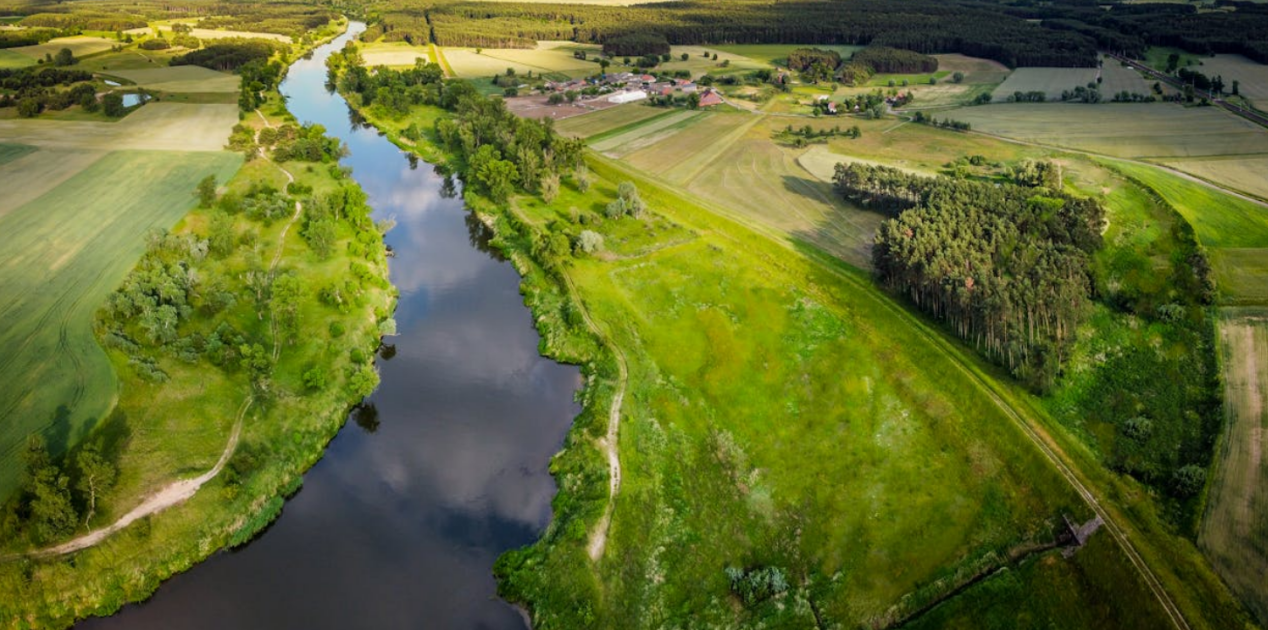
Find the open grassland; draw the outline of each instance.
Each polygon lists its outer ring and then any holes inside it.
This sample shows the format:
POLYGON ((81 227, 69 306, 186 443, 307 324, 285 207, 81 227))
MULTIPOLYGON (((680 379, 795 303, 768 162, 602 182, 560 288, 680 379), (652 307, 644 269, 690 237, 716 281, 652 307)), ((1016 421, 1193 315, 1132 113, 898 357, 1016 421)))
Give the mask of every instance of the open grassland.
POLYGON ((118 70, 153 69, 167 68, 170 61, 173 57, 183 54, 188 51, 176 49, 149 51, 132 48, 124 51, 103 53, 80 61, 75 68, 93 72, 102 72, 110 74, 118 70))
POLYGON ((1119 157, 1186 157, 1262 153, 1268 145, 1268 130, 1217 108, 1207 107, 1187 108, 1171 104, 1114 104, 1099 106, 1059 103, 1017 103, 955 109, 947 114, 952 119, 970 123, 975 130, 1028 142, 1075 149, 1119 157))
POLYGON ((37 146, 41 148, 94 151, 127 150, 215 151, 224 148, 232 127, 238 120, 236 104, 180 104, 159 102, 147 104, 117 122, 92 122, 19 119, 0 120, 0 137, 7 141, 37 146))
POLYGON ((122 69, 108 72, 113 76, 125 79, 143 88, 167 92, 196 93, 235 93, 239 91, 240 78, 233 74, 218 72, 198 66, 173 66, 169 67, 142 69, 122 69))
POLYGON ((16 451, 30 432, 45 432, 55 453, 61 452, 79 440, 108 409, 116 394, 115 374, 90 328, 96 311, 142 253, 147 229, 172 226, 195 202, 191 192, 199 180, 210 174, 226 180, 242 162, 237 155, 219 152, 126 152, 113 152, 68 179, 49 192, 0 217, 0 292, 8 297, 0 309, 0 319, 6 323, 0 335, 0 370, 7 376, 0 392, 0 496, 8 496, 17 480, 19 463, 16 451))
POLYGON ((1186 160, 1166 160, 1161 162, 1165 165, 1196 176, 1225 188, 1262 199, 1268 200, 1268 155, 1253 156, 1215 157, 1186 160))
POLYGON ((1264 588, 1264 576, 1268 574, 1268 456, 1268 367, 1268 310, 1224 309, 1220 324, 1220 339, 1224 378, 1226 427, 1220 444, 1216 475, 1211 484, 1207 512, 1202 522, 1199 543, 1219 573, 1262 622, 1268 621, 1268 592, 1264 588))
POLYGON ((36 64, 35 58, 16 52, 11 49, 0 49, 0 69, 17 68, 26 67, 36 64))
POLYGON ((1240 55, 1229 55, 1225 54, 1201 58, 1201 65, 1195 69, 1211 77, 1222 76, 1226 91, 1231 90, 1233 80, 1239 81, 1239 94, 1251 101, 1256 108, 1263 109, 1268 108, 1268 65, 1258 63, 1240 55))
POLYGON ((638 104, 627 104, 600 110, 568 118, 556 124, 556 130, 563 134, 575 137, 591 138, 629 126, 634 126, 646 120, 669 114, 669 110, 638 104))
POLYGON ((590 146, 596 150, 614 156, 622 156, 642 148, 674 133, 697 119, 709 115, 704 112, 676 109, 669 111, 668 115, 651 118, 627 128, 623 127, 604 133, 598 134, 590 139, 590 146))
POLYGON ((1201 243, 1209 249, 1223 301, 1234 304, 1261 303, 1268 295, 1268 210, 1259 203, 1247 201, 1145 165, 1112 161, 1113 167, 1154 190, 1183 216, 1193 227, 1201 243))
POLYGON ((110 50, 114 46, 119 42, 98 37, 80 36, 56 38, 42 44, 8 49, 34 59, 43 59, 47 55, 56 55, 62 48, 69 48, 76 57, 82 57, 110 50))

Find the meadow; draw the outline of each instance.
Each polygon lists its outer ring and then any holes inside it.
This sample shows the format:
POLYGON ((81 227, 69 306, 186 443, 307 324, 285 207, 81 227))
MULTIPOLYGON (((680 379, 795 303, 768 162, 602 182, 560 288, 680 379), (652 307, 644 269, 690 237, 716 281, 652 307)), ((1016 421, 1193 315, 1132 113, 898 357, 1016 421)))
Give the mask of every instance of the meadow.
POLYGON ((419 58, 429 62, 436 61, 431 57, 430 46, 413 46, 405 42, 374 42, 370 43, 359 44, 361 53, 367 67, 373 67, 381 65, 390 67, 413 66, 419 58))
POLYGON ((117 122, 57 121, 34 119, 14 119, 0 120, 0 137, 6 141, 53 149, 96 151, 129 150, 216 151, 223 149, 238 118, 236 104, 185 104, 158 102, 145 105, 117 122))
POLYGON ((119 69, 108 72, 110 76, 122 78, 145 89, 167 92, 190 93, 231 93, 236 94, 239 90, 240 78, 232 74, 214 71, 207 68, 192 66, 176 66, 140 69, 119 69))
POLYGON ((1102 106, 1061 103, 1018 103, 962 108, 946 112, 950 118, 971 124, 974 130, 1018 140, 1120 157, 1146 157, 1169 158, 1261 153, 1268 144, 1268 130, 1222 110, 1198 107, 1187 108, 1172 104, 1109 104, 1102 106))
POLYGON ((72 36, 74 37, 55 38, 43 44, 7 49, 19 53, 33 59, 43 59, 47 55, 56 55, 62 48, 69 48, 76 57, 82 57, 108 51, 119 42, 111 40, 98 37, 84 36, 72 36))
POLYGON ((34 58, 15 51, 11 49, 0 49, 0 69, 19 68, 37 64, 34 58))
POLYGON ((566 135, 591 139, 595 139, 621 129, 634 127, 648 119, 671 115, 672 110, 657 108, 639 104, 628 104, 615 107, 607 108, 568 118, 556 124, 556 131, 566 135))
MULTIPOLYGON (((630 388, 621 416, 622 488, 597 576, 606 593, 592 619, 610 627, 633 627, 679 619, 680 610, 712 623, 798 625, 820 620, 850 625, 891 624, 941 596, 983 567, 999 566, 1013 549, 1050 539, 1060 513, 1083 518, 1086 508, 980 388, 934 346, 914 341, 923 334, 854 272, 834 271, 718 215, 715 210, 605 159, 590 163, 600 181, 584 195, 570 186, 549 206, 528 198, 518 204, 523 224, 536 227, 568 218, 562 207, 591 213, 613 195, 617 181, 633 180, 657 217, 645 220, 650 233, 635 252, 617 244, 607 256, 576 258, 567 271, 585 308, 609 340, 628 358, 630 388), (783 600, 732 606, 724 567, 775 568, 794 578, 783 600), (850 479, 829 493, 820 491, 824 479, 850 479), (667 220, 679 229, 653 226, 667 220)), ((512 576, 511 590, 537 600, 564 595, 551 591, 586 583, 584 564, 562 569, 584 543, 568 530, 551 540, 544 562, 562 572, 545 583, 542 570, 512 576)), ((1142 591, 1112 547, 1084 551, 1098 562, 1120 567, 1115 589, 1084 581, 1070 598, 1111 614, 1142 591)), ((1161 624, 1160 611, 1137 598, 1132 615, 1117 618, 1124 626, 1161 624)), ((525 281, 540 321, 551 328, 560 316, 535 298, 544 280, 531 271, 525 281)), ((634 219, 600 221, 594 229, 616 241, 634 219)), ((554 607, 540 622, 562 623, 567 613, 554 607)), ((602 431, 589 421, 580 430, 602 431)))
POLYGON ((458 77, 478 80, 504 74, 508 68, 522 75, 532 73, 556 80, 585 76, 600 72, 597 62, 578 59, 573 56, 573 51, 582 49, 598 52, 596 47, 579 46, 571 42, 538 42, 538 48, 530 49, 438 47, 439 53, 446 62, 448 70, 458 77))
POLYGON ((1193 175, 1227 189, 1262 199, 1268 200, 1268 154, 1258 155, 1218 156, 1186 160, 1160 160, 1159 162, 1167 166, 1193 175))
POLYGON ((239 156, 221 152, 184 153, 143 151, 119 151, 108 154, 67 179, 48 192, 0 216, 0 233, 7 234, 0 246, 0 292, 11 297, 0 311, 6 324, 0 336, 0 367, 8 377, 0 394, 0 496, 8 496, 16 485, 20 463, 17 452, 29 433, 44 432, 54 453, 62 453, 102 420, 117 396, 117 380, 108 359, 92 333, 93 315, 141 254, 148 229, 170 227, 195 203, 191 190, 208 174, 225 181, 241 164, 239 156))

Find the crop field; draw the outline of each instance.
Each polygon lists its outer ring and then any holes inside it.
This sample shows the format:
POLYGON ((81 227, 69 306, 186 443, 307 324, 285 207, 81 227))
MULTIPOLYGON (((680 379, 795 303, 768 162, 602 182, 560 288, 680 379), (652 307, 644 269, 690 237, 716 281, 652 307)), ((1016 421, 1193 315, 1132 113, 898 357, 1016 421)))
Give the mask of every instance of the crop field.
POLYGON ((1216 183, 1226 188, 1263 199, 1268 200, 1268 155, 1249 156, 1217 157, 1187 160, 1166 160, 1161 163, 1178 170, 1190 173, 1202 179, 1216 183))
POLYGON ((361 53, 367 67, 384 66, 413 66, 417 59, 421 58, 427 61, 434 61, 431 57, 429 46, 413 46, 405 42, 377 42, 361 45, 361 53))
POLYGON ((1096 68, 1056 68, 1025 67, 1015 69, 1009 76, 993 93, 994 101, 1005 101, 1007 97, 1018 91, 1024 92, 1037 91, 1044 92, 1049 100, 1059 100, 1061 93, 1077 86, 1083 86, 1096 80, 1097 72, 1096 68))
POLYGON ((1193 227, 1201 243, 1208 249, 1223 301, 1230 304, 1268 304, 1268 207, 1244 200, 1148 166, 1113 161, 1113 167, 1153 189, 1179 212, 1193 227))
MULTIPOLYGON (((212 29, 194 27, 189 34, 201 40, 212 40, 226 38, 256 38, 269 39, 288 44, 292 41, 290 37, 281 34, 257 32, 228 30, 212 29)), ((161 31, 170 32, 171 27, 161 27, 161 31)))
POLYGON ((1268 310, 1225 309, 1220 324, 1220 339, 1223 361, 1226 427, 1219 449, 1219 461, 1209 495, 1207 512, 1202 522, 1199 543, 1218 572, 1260 620, 1268 620, 1268 593, 1264 589, 1264 576, 1268 574, 1268 459, 1264 455, 1268 448, 1268 310))
POLYGON ((1268 130, 1217 108, 1188 108, 1172 104, 1116 104, 1099 106, 1059 103, 1017 103, 955 109, 947 113, 950 118, 970 123, 975 130, 1024 141, 1092 152, 1118 157, 1145 157, 1170 158, 1262 153, 1268 145, 1268 130))
POLYGON ((94 122, 17 119, 0 120, 0 137, 7 141, 55 149, 99 151, 142 149, 181 151, 216 151, 224 148, 232 127, 238 121, 237 106, 228 104, 179 104, 162 102, 147 104, 117 122, 94 122))
MULTIPOLYGON (((765 66, 786 65, 787 56, 794 50, 801 48, 814 48, 835 51, 840 55, 843 60, 848 59, 863 46, 839 45, 805 45, 783 44, 735 44, 710 47, 710 52, 717 51, 744 58, 765 66)), ((680 52, 694 52, 697 57, 701 51, 691 50, 692 47, 677 47, 684 49, 680 52)), ((730 58, 720 54, 719 61, 730 58)))
POLYGON ((456 76, 464 78, 480 78, 503 74, 509 67, 519 74, 534 73, 556 78, 583 76, 599 72, 599 66, 595 62, 576 59, 572 51, 576 45, 569 42, 541 42, 537 49, 483 49, 478 55, 475 48, 441 47, 441 53, 456 76))
POLYGON ((1148 81, 1137 71, 1111 58, 1102 57, 1103 63, 1101 70, 1102 83, 1099 88, 1103 96, 1108 100, 1114 95, 1123 91, 1140 94, 1152 94, 1152 87, 1153 81, 1148 81))
POLYGON ((198 66, 172 66, 159 68, 110 71, 110 75, 117 76, 132 82, 143 88, 168 92, 197 93, 217 92, 222 93, 238 93, 240 80, 238 76, 226 73, 218 72, 198 66))
POLYGON ((63 48, 69 48, 77 58, 109 50, 119 42, 97 37, 77 36, 52 39, 43 44, 7 49, 35 59, 41 59, 48 55, 55 55, 63 48))
MULTIPOLYGON (((812 575, 815 606, 762 607, 768 627, 813 627, 815 617, 845 626, 886 626, 906 616, 915 606, 945 594, 976 567, 992 564, 1024 541, 1046 540, 1063 512, 1083 519, 1086 508, 995 405, 934 346, 926 344, 912 321, 880 299, 862 276, 835 273, 611 162, 591 165, 602 180, 584 196, 569 188, 554 205, 529 204, 530 221, 543 224, 562 215, 556 207, 600 207, 621 180, 633 180, 654 212, 697 235, 685 243, 677 234, 636 256, 579 259, 568 269, 594 319, 628 358, 631 389, 621 412, 622 484, 599 574, 604 584, 647 583, 655 587, 607 590, 595 625, 615 626, 645 610, 693 611, 693 616, 744 626, 759 614, 731 607, 724 567, 774 567, 794 576, 812 575), (824 479, 850 479, 824 493, 824 479)), ((1122 627, 1158 627, 1158 612, 1112 544, 1085 548, 1081 560, 1115 568, 1113 584, 1076 581, 1061 594, 1122 627)), ((623 230, 624 219, 600 224, 604 232, 623 230)))
POLYGON ((147 229, 172 226, 194 202, 192 192, 198 181, 210 173, 225 181, 239 167, 241 157, 225 152, 118 151, 101 158, 50 191, 0 217, 0 293, 8 297, 0 309, 5 326, 0 332, 0 368, 7 377, 0 391, 0 495, 7 496, 16 483, 19 466, 17 450, 30 432, 44 432, 54 452, 60 452, 80 438, 107 410, 116 393, 116 379, 108 359, 90 330, 95 312, 143 252, 147 229))
POLYGON ((617 130, 623 127, 636 125, 646 120, 669 114, 672 110, 651 107, 639 104, 628 104, 596 111, 565 119, 556 125, 556 131, 574 137, 591 138, 617 130))
POLYGON ((671 110, 669 115, 651 118, 630 128, 621 128, 612 133, 602 134, 592 139, 590 146, 596 150, 614 156, 622 156, 654 143, 660 139, 667 137, 696 119, 708 115, 704 112, 684 110, 671 110))
POLYGON ((1222 76, 1227 90, 1231 90, 1232 80, 1239 81, 1239 94, 1250 100, 1259 109, 1268 108, 1268 65, 1260 64, 1240 55, 1230 55, 1224 54, 1201 58, 1201 66, 1196 69, 1209 76, 1222 76))
MULTIPOLYGON (((23 150, 20 154, 12 154, 12 159, 0 159, 0 180, 7 182, 22 182, 17 186, 7 186, 4 194, 0 196, 0 218, 51 190, 104 156, 106 152, 68 149, 23 150)), ((27 145, 0 145, 4 147, 18 146, 36 149, 27 145)))
POLYGON ((626 146, 618 149, 613 153, 624 154, 624 163, 654 174, 673 184, 682 184, 690 180, 703 169, 715 163, 720 153, 724 151, 750 127, 758 121, 757 117, 741 113, 710 113, 691 120, 690 124, 670 128, 672 134, 662 138, 658 136, 655 142, 630 152, 626 146))

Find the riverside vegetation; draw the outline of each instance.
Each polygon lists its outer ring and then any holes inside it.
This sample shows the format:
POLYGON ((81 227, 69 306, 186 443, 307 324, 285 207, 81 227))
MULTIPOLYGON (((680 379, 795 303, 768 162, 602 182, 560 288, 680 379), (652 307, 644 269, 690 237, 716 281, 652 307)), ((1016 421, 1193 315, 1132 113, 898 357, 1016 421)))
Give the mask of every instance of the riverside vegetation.
POLYGON ((245 111, 230 140, 248 161, 224 184, 209 176, 184 194, 198 205, 172 229, 151 231, 141 260, 96 315, 94 330, 120 380, 117 403, 62 457, 51 457, 39 435, 27 442, 23 482, 0 516, 4 558, 0 565, 0 622, 7 626, 61 627, 88 615, 104 615, 150 595, 162 581, 224 547, 244 544, 280 513, 284 498, 298 490, 302 473, 317 461, 351 408, 378 385, 373 359, 381 335, 392 333, 393 288, 389 285, 381 228, 372 222, 364 193, 337 162, 343 149, 318 127, 299 126, 289 116, 275 88, 285 56, 264 81, 254 81, 244 90, 261 111, 245 111), (224 455, 224 469, 188 500, 139 521, 72 555, 40 551, 90 529, 103 528, 123 516, 140 498, 173 480, 210 470, 224 455))
MULTIPOLYGON (((356 45, 330 60, 331 80, 360 112, 401 146, 464 176, 466 203, 497 233, 495 240, 523 274, 522 290, 538 321, 544 354, 583 365, 585 409, 551 468, 560 485, 552 524, 537 545, 504 555, 495 569, 504 595, 529 607, 535 627, 642 627, 691 621, 716 625, 898 624, 1000 568, 1023 590, 1043 594, 1012 606, 969 609, 973 621, 1066 618, 1070 624, 1154 627, 1168 622, 1158 600, 1112 538, 1087 546, 1069 562, 1043 550, 1057 543, 1061 514, 1086 519, 1088 508, 1024 436, 1015 413, 1039 413, 966 356, 876 292, 862 275, 836 262, 728 219, 671 187, 594 154, 577 163, 552 156, 542 163, 522 148, 552 137, 551 124, 523 121, 422 61, 407 70, 359 71, 356 45), (611 486, 604 451, 619 450, 620 482, 611 486), (621 493, 607 520, 610 487, 621 493)), ((1201 600, 1186 599, 1185 614, 1205 628, 1241 621, 1208 569, 1201 570, 1201 600)), ((1159 531, 1143 541, 1153 563, 1172 540, 1159 531)), ((1128 527, 1158 528, 1151 507, 1128 527)), ((1184 552, 1166 562, 1196 568, 1194 554, 1184 552)), ((1176 569, 1166 568, 1167 591, 1178 589, 1176 569)), ((1081 229, 1092 235, 1094 216, 1081 229)))

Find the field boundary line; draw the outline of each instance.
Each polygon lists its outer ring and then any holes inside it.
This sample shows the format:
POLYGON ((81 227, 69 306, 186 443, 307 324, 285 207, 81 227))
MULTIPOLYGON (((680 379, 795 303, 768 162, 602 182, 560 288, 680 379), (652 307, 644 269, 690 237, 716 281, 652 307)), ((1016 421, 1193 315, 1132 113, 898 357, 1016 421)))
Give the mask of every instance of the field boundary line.
MULTIPOLYGON (((998 393, 995 387, 978 373, 949 341, 942 338, 914 315, 882 293, 876 299, 877 303, 907 322, 970 379, 1014 423, 1098 516, 1160 603, 1177 630, 1190 630, 1190 626, 1157 577, 1145 562, 1121 528, 1100 504, 1098 498, 1079 478, 1065 461, 1041 434, 1031 421, 998 393)), ((769 228, 751 223, 723 208, 719 208, 679 188, 657 181, 656 183, 673 193, 695 203, 706 211, 733 222, 760 235, 777 245, 804 257, 834 276, 863 291, 877 291, 876 287, 867 285, 824 259, 838 261, 834 257, 815 248, 812 255, 799 251, 789 239, 776 237, 769 228)), ((617 170, 628 172, 631 168, 615 160, 601 158, 605 164, 617 170)))

